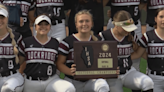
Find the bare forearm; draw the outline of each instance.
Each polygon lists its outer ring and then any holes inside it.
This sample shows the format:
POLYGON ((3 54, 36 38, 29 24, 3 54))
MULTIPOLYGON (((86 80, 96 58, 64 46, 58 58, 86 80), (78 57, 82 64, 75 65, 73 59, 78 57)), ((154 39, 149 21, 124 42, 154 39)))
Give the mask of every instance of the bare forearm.
POLYGON ((142 56, 145 52, 146 51, 145 48, 141 47, 138 48, 138 49, 131 54, 131 58, 132 60, 137 59, 141 57, 142 57, 142 56))
POLYGON ((58 68, 57 66, 58 70, 67 75, 72 75, 70 68, 68 67, 64 64, 60 64, 59 66, 58 64, 58 68))

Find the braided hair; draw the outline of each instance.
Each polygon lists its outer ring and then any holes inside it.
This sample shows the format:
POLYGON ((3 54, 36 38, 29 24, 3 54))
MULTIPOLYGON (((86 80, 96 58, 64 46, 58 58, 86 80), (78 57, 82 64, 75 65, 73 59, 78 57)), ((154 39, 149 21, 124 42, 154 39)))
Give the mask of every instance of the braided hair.
MULTIPOLYGON (((18 65, 19 61, 18 54, 17 44, 14 38, 15 38, 14 33, 13 35, 12 29, 7 26, 7 31, 9 32, 10 36, 10 37, 12 40, 11 44, 13 45, 14 49, 13 48, 15 57, 15 61, 18 65)), ((0 8, 2 8, 6 10, 8 13, 7 7, 6 7, 2 4, 0 4, 0 8)))

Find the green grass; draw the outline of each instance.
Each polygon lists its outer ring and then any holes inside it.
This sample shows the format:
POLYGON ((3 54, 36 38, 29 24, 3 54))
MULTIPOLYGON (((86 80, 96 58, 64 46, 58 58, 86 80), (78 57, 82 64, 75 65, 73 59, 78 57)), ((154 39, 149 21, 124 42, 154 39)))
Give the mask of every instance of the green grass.
MULTIPOLYGON (((140 70, 142 73, 146 73, 146 70, 147 64, 146 60, 142 59, 141 58, 140 66, 140 70)), ((131 90, 127 88, 124 87, 123 90, 124 88, 124 92, 131 92, 131 90)), ((59 75, 61 76, 59 77, 63 79, 65 75, 62 73, 59 75)))

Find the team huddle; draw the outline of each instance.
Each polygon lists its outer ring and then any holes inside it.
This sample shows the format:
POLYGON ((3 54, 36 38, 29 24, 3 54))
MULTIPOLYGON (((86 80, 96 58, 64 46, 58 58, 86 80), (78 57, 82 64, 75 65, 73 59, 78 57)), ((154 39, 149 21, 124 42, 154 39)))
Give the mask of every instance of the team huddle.
MULTIPOLYGON (((11 4, 11 1, 7 0, 2 0, 0 6, 0 91, 3 92, 123 92, 123 87, 126 87, 130 89, 134 92, 164 92, 163 86, 164 72, 164 43, 164 7, 162 7, 164 4, 164 0, 108 0, 107 5, 111 6, 111 17, 108 22, 107 30, 103 31, 94 30, 93 26, 97 26, 94 23, 96 18, 92 10, 82 9, 75 13, 74 20, 75 30, 70 30, 73 32, 78 31, 66 37, 65 23, 64 16, 64 0, 16 0, 23 5, 29 8, 22 8, 22 16, 24 21, 23 26, 16 28, 12 26, 10 27, 8 23, 9 15, 8 8, 4 5, 11 4), (118 57, 118 71, 117 69, 118 78, 103 79, 103 78, 83 80, 78 80, 74 79, 75 74, 76 70, 76 65, 74 62, 74 47, 73 43, 76 41, 117 41, 118 57), (141 30, 140 14, 139 7, 140 3, 141 4, 147 5, 147 11, 146 30, 141 30), (148 64, 147 74, 139 72, 139 66, 140 58, 143 58, 147 60, 148 64), (60 71, 66 75, 63 79, 56 73, 60 71), (32 16, 29 14, 34 14, 35 16, 30 17, 33 21, 28 20, 27 16, 32 16), (35 5, 35 13, 30 10, 34 9, 35 5)), ((91 1, 92 3, 99 4, 105 0, 79 0, 79 2, 87 3, 91 1)))

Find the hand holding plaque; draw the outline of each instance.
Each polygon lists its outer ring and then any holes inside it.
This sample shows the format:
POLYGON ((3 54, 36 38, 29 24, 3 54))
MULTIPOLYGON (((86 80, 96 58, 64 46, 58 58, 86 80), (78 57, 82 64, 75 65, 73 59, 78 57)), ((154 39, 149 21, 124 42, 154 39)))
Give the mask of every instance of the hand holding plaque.
POLYGON ((76 41, 78 42, 74 42, 74 61, 76 65, 76 70, 74 78, 77 79, 86 79, 103 78, 116 78, 118 74, 117 73, 117 68, 118 64, 117 57, 117 42, 113 41, 83 41, 76 41))

